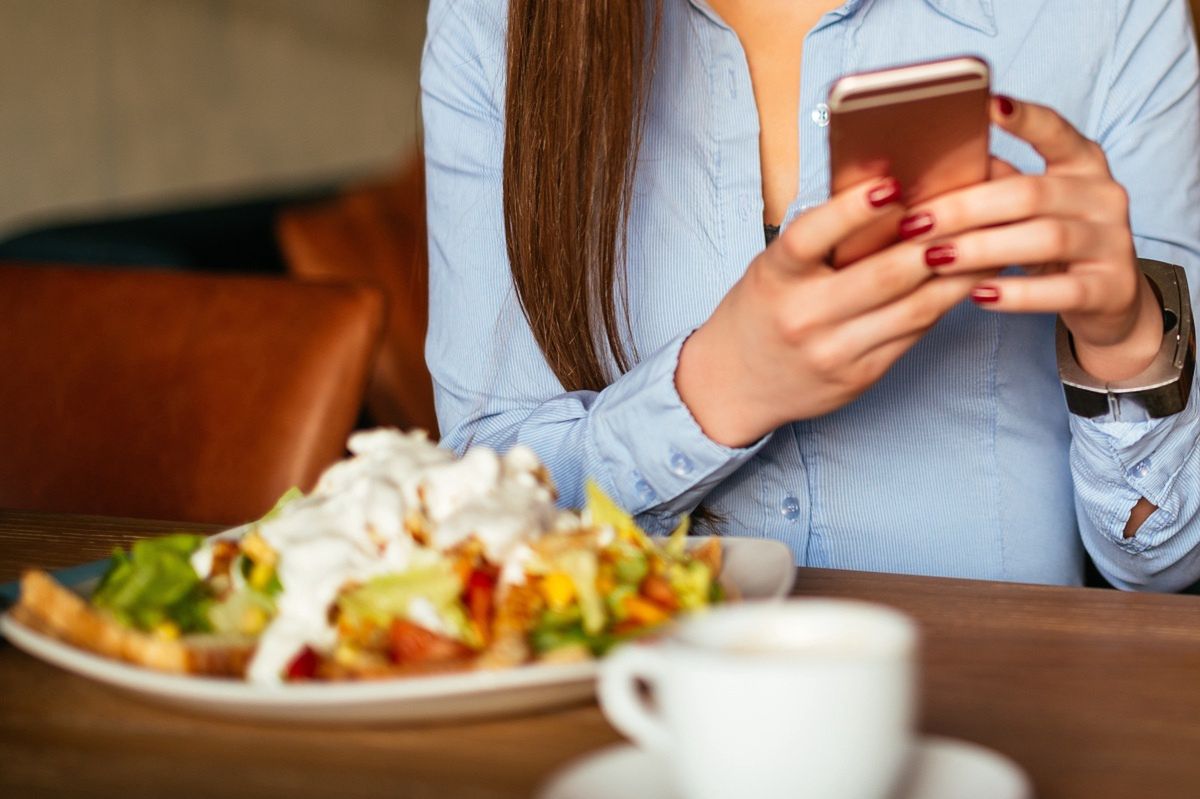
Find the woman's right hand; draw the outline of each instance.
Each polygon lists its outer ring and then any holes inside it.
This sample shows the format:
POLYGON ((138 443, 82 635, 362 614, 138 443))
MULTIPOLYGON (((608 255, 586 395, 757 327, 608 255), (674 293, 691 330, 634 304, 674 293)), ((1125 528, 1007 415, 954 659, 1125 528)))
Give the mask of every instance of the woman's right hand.
POLYGON ((679 394, 704 431, 712 440, 730 447, 747 446, 783 424, 822 415, 846 405, 872 385, 952 307, 965 298, 988 273, 936 276, 925 262, 925 245, 902 242, 837 271, 825 260, 837 244, 899 203, 901 191, 896 181, 889 178, 849 188, 796 219, 750 266, 708 319, 683 345, 675 378, 679 394))

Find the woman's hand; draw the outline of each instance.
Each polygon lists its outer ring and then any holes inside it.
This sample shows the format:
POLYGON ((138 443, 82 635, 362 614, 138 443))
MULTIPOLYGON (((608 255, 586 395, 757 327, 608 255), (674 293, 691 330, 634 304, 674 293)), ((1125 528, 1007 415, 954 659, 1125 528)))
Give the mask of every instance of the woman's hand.
POLYGON ((831 250, 850 234, 877 219, 900 200, 900 187, 893 179, 886 179, 851 188, 796 219, 750 266, 707 321, 684 343, 675 382, 682 398, 709 438, 728 446, 746 446, 784 423, 825 414, 850 402, 870 386, 948 310, 965 298, 982 277, 977 272, 936 278, 924 261, 925 244, 905 242, 863 259, 842 270, 833 270, 826 261, 831 250))
POLYGON ((1056 312, 1073 335, 1079 365, 1097 378, 1110 381, 1132 377, 1145 369, 1157 354, 1162 334, 1162 314, 1152 289, 1137 267, 1125 190, 1113 180, 1104 152, 1050 108, 997 96, 992 103, 993 121, 1008 132, 1030 143, 1047 162, 1044 176, 1023 175, 1002 161, 995 164, 992 181, 943 196, 913 209, 901 224, 902 236, 927 244, 927 261, 939 275, 960 274, 1012 264, 1025 265, 1028 275, 999 277, 982 282, 970 296, 979 306, 999 312, 1056 312))

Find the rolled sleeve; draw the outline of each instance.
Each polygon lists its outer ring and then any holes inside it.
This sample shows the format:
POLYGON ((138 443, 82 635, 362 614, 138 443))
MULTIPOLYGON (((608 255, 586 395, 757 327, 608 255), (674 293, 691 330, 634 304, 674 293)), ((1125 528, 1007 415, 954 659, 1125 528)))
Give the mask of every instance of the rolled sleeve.
POLYGON ((1079 516, 1085 544, 1100 570, 1117 586, 1128 589, 1179 590, 1200 578, 1200 494, 1195 488, 1200 485, 1200 382, 1194 382, 1187 407, 1175 416, 1140 422, 1118 422, 1072 417, 1073 442, 1071 460, 1076 482, 1079 516), (1123 532, 1132 508, 1143 497, 1158 508, 1132 536, 1126 539, 1123 532))
POLYGON ((626 505, 651 520, 669 518, 698 504, 717 484, 757 453, 768 439, 769 435, 747 448, 728 448, 707 437, 678 393, 674 378, 680 352, 690 332, 679 336, 603 391, 591 411, 598 451, 626 505))

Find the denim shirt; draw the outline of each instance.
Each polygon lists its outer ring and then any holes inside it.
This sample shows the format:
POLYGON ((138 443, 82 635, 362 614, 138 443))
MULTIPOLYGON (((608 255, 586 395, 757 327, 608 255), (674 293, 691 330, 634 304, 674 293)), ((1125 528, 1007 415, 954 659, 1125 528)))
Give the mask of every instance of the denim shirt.
MULTIPOLYGON (((432 0, 422 71, 430 256, 430 321, 426 346, 443 440, 449 447, 529 445, 546 462, 566 507, 580 504, 585 478, 593 478, 652 531, 664 531, 702 502, 720 517, 723 533, 783 540, 801 565, 1062 584, 1081 583, 1084 546, 1105 576, 1120 587, 1173 590, 1200 579, 1200 403, 1194 394, 1185 412, 1160 420, 1080 418, 1068 413, 1056 370, 1053 315, 990 314, 966 301, 953 309, 868 392, 836 412, 781 427, 750 448, 733 450, 707 438, 675 391, 674 376, 682 343, 709 315, 764 245, 758 113, 745 55, 735 33, 701 0, 663 0, 664 16, 631 210, 627 264, 631 337, 639 362, 601 391, 566 392, 547 365, 518 306, 506 256, 501 191, 506 11, 504 0, 432 0), (1122 537, 1130 509, 1143 496, 1159 507, 1131 539, 1122 537)), ((1185 0, 851 0, 819 21, 804 39, 799 128, 800 186, 783 224, 829 197, 826 92, 843 73, 967 53, 981 55, 992 64, 994 91, 1052 106, 1106 150, 1113 172, 1131 195, 1131 222, 1139 255, 1186 266, 1195 303, 1200 291, 1200 96, 1196 50, 1185 0)), ((996 130, 991 150, 1029 173, 1044 169, 1031 147, 996 130)))

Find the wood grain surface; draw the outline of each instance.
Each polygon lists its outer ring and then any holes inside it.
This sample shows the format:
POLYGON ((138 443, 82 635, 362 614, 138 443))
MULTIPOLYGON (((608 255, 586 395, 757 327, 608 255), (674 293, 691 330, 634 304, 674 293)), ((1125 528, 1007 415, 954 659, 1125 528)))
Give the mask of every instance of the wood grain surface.
POLYGON ((16 579, 23 570, 30 568, 55 569, 73 566, 110 555, 115 547, 125 547, 137 539, 174 532, 210 533, 220 528, 204 524, 135 519, 117 519, 105 517, 55 514, 0 509, 0 583, 16 579))
MULTIPOLYGON (((1032 775, 1039 797, 1105 797, 1169 799, 1200 796, 1200 598, 805 569, 799 572, 796 595, 845 597, 886 603, 912 614, 922 630, 922 727, 925 732, 973 740, 1010 755, 1032 775)), ((326 727, 271 725, 211 719, 150 705, 43 664, 4 644, 0 653, 0 796, 77 796, 432 797, 483 799, 530 796, 553 771, 573 758, 620 740, 592 704, 524 718, 431 727, 326 727)), ((31 565, 65 566, 101 556, 135 538, 174 530, 207 528, 169 523, 0 512, 0 581, 31 565)))

